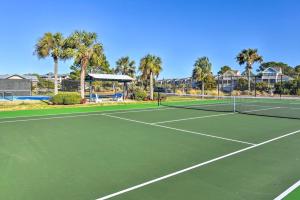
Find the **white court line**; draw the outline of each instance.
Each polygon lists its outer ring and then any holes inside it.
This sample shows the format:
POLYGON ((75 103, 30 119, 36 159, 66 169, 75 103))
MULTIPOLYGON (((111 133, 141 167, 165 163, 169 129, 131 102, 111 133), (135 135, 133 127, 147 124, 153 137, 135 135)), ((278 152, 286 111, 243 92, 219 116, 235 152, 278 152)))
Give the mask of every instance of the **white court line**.
POLYGON ((186 130, 182 129, 175 128, 161 125, 146 122, 130 119, 121 117, 105 114, 102 115, 109 117, 123 120, 127 121, 131 121, 132 122, 144 124, 152 126, 159 127, 167 129, 176 130, 176 131, 189 133, 204 136, 214 138, 228 141, 240 143, 250 145, 256 145, 253 143, 251 143, 243 141, 227 138, 217 136, 203 133, 191 131, 186 130))
MULTIPOLYGON (((233 108, 233 103, 214 103, 210 104, 202 103, 204 104, 190 105, 169 105, 170 107, 179 108, 198 108, 198 107, 200 108, 214 106, 218 106, 231 105, 233 108)), ((168 105, 163 105, 162 103, 162 106, 168 107, 168 105)))
POLYGON ((168 110, 179 109, 177 108, 170 107, 164 108, 160 108, 156 107, 158 108, 147 109, 141 110, 131 110, 127 111, 113 112, 103 112, 104 114, 108 113, 106 114, 116 114, 131 113, 146 112, 159 111, 164 110, 168 110))
MULTIPOLYGON (((271 107, 269 106, 258 105, 252 104, 247 104, 239 103, 241 104, 237 103, 237 106, 241 106, 248 107, 246 106, 260 107, 271 107)), ((281 107, 277 106, 279 107, 274 107, 277 108, 292 109, 292 110, 296 109, 300 109, 300 108, 293 107, 279 106, 281 107)))
POLYGON ((152 125, 155 126, 164 128, 178 131, 189 133, 192 133, 193 134, 205 136, 219 139, 224 140, 235 142, 241 143, 249 145, 257 145, 253 143, 252 143, 239 140, 227 138, 212 135, 203 133, 192 131, 181 129, 171 127, 155 124, 152 125))
POLYGON ((233 113, 218 114, 216 115, 211 115, 203 116, 195 117, 185 118, 173 120, 164 121, 156 122, 152 123, 153 125, 165 123, 174 122, 183 121, 197 119, 207 118, 214 117, 222 116, 227 115, 231 115, 236 113, 231 112, 233 113))
POLYGON ((104 113, 101 115, 106 116, 111 118, 115 118, 127 121, 139 123, 149 125, 153 125, 151 123, 140 121, 126 118, 110 115, 114 113, 106 114, 104 113))
MULTIPOLYGON (((84 117, 91 116, 95 116, 105 114, 105 113, 112 114, 131 113, 155 111, 166 110, 175 109, 173 108, 159 108, 161 109, 155 108, 150 108, 148 109, 132 110, 116 112, 111 111, 107 112, 103 111, 82 112, 82 113, 86 113, 88 114, 73 113, 69 113, 70 115, 59 114, 53 115, 57 117, 49 117, 33 118, 31 117, 39 117, 37 116, 25 116, 21 118, 30 118, 32 119, 23 119, 11 120, 1 121, 1 119, 8 119, 6 118, 0 118, 0 124, 8 123, 21 122, 33 121, 44 120, 56 119, 67 118, 84 117), (65 116, 60 116, 60 115, 64 115, 65 116)), ((49 116, 47 115, 39 115, 42 116, 49 116)), ((51 116, 53 116, 52 113, 51 116)), ((17 117, 15 118, 20 118, 18 117, 17 117)))
POLYGON ((146 182, 136 185, 120 191, 102 197, 95 200, 104 200, 109 199, 134 190, 138 189, 157 182, 161 181, 180 174, 187 172, 192 170, 215 162, 224 159, 241 153, 247 151, 261 146, 281 139, 298 133, 300 132, 300 130, 296 130, 298 131, 291 132, 281 136, 271 139, 255 145, 253 146, 247 147, 219 157, 217 157, 208 161, 203 162, 198 164, 166 175, 155 179, 150 180, 146 182))
MULTIPOLYGON (((183 121, 197 119, 208 118, 213 117, 224 116, 228 115, 237 114, 233 112, 232 113, 228 113, 213 115, 202 116, 196 117, 185 118, 173 120, 164 121, 151 123, 153 125, 161 124, 166 123, 172 122, 183 121)), ((249 113, 253 112, 269 110, 276 109, 282 108, 280 107, 272 107, 274 108, 269 108, 253 110, 245 111, 241 113, 249 113)))
POLYGON ((271 107, 273 108, 259 109, 255 110, 243 111, 240 113, 249 113, 253 112, 262 111, 268 110, 279 109, 283 107, 271 107))
POLYGON ((300 179, 299 181, 295 183, 295 184, 290 187, 285 191, 277 197, 273 200, 281 200, 283 199, 287 196, 297 188, 300 187, 300 179))
POLYGON ((21 122, 35 121, 44 120, 56 119, 67 118, 85 117, 90 116, 95 116, 103 114, 101 113, 95 114, 95 113, 93 114, 79 115, 63 116, 52 117, 42 118, 25 119, 15 120, 0 121, 0 124, 10 123, 21 122))
MULTIPOLYGON (((78 112, 68 112, 56 114, 52 114, 36 115, 21 116, 13 117, 0 117, 0 120, 5 119, 9 119, 26 118, 35 117, 52 116, 69 115, 81 114, 96 113, 119 113, 118 111, 122 112, 120 113, 127 112, 136 112, 151 111, 162 110, 175 109, 179 109, 177 108, 168 108, 150 107, 142 108, 128 109, 124 109, 108 110, 102 111, 100 110, 96 111, 78 112), (118 112, 115 112, 116 111, 118 112)), ((91 108, 89 107, 82 107, 85 108, 91 108)), ((10 112, 14 112, 12 111, 7 111, 10 112)))

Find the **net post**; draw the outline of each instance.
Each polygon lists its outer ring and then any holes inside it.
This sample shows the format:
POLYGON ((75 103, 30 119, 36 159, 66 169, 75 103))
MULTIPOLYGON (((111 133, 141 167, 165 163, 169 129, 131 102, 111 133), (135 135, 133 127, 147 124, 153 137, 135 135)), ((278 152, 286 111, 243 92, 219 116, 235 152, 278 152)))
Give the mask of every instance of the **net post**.
POLYGON ((157 105, 158 106, 160 106, 160 92, 158 92, 157 105))
POLYGON ((236 110, 236 96, 233 96, 233 111, 235 114, 236 110))

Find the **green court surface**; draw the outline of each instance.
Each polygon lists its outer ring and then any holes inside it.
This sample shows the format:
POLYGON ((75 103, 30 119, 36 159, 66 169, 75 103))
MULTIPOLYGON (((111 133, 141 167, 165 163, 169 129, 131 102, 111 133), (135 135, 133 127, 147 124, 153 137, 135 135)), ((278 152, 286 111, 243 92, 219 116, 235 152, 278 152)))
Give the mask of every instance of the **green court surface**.
POLYGON ((298 187, 297 189, 292 192, 285 198, 283 199, 286 200, 296 200, 300 199, 300 188, 298 187))
MULTIPOLYGON (((300 179, 300 120, 257 116, 226 112, 217 112, 165 107, 155 108, 137 107, 140 109, 118 110, 113 110, 101 112, 92 112, 54 113, 36 116, 22 115, 18 117, 3 115, 0 121, 0 199, 11 200, 19 199, 26 200, 51 200, 55 199, 64 200, 121 199, 151 200, 170 199, 174 200, 189 199, 252 199, 274 199, 292 185, 300 179)), ((293 199, 293 193, 286 199, 293 199)))

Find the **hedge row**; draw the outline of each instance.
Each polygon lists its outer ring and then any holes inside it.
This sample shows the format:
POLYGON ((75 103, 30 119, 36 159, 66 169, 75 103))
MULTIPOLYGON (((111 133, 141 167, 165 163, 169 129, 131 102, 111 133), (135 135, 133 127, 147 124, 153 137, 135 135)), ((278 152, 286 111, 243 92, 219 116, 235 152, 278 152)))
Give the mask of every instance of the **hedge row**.
POLYGON ((79 93, 75 92, 64 92, 56 95, 51 98, 51 102, 56 105, 67 105, 80 104, 81 102, 81 97, 79 93))

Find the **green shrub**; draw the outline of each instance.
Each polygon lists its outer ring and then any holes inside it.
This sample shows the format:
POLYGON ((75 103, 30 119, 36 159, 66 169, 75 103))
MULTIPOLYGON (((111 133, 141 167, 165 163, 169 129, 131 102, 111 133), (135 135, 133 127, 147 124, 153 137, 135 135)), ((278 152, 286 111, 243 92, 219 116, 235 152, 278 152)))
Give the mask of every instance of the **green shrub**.
POLYGON ((64 97, 62 93, 60 93, 52 97, 50 101, 54 104, 59 105, 63 105, 64 99, 64 97))
POLYGON ((262 92, 268 92, 269 91, 269 87, 267 83, 265 82, 259 82, 257 83, 256 84, 256 90, 262 92))
POLYGON ((64 105, 70 105, 77 104, 81 103, 81 96, 79 94, 75 93, 75 94, 65 96, 64 101, 64 105))
POLYGON ((65 93, 60 93, 52 97, 51 101, 53 104, 60 105, 67 105, 80 104, 81 100, 81 97, 79 93, 75 92, 63 92, 65 93))
POLYGON ((137 89, 134 91, 134 95, 136 100, 141 101, 145 100, 147 97, 147 92, 145 90, 141 89, 137 88, 139 89, 137 89))

